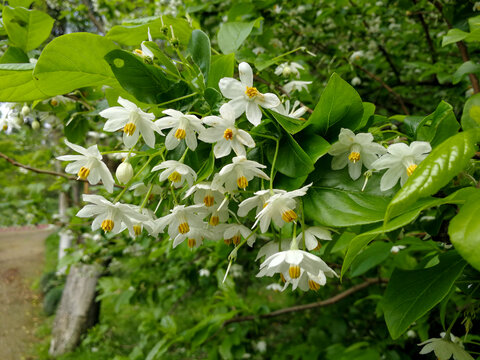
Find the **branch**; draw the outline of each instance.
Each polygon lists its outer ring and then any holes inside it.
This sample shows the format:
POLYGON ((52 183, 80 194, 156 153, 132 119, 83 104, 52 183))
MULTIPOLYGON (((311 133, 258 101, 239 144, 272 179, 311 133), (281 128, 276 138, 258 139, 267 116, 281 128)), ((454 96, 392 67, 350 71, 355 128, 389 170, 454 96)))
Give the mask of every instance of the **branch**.
POLYGON ((263 319, 275 317, 293 312, 302 311, 319 307, 323 307, 328 306, 334 304, 343 299, 357 292, 374 284, 385 283, 389 280, 380 278, 371 278, 360 284, 354 286, 332 297, 322 301, 296 306, 281 309, 269 313, 256 316, 255 315, 236 317, 228 320, 223 323, 223 327, 224 327, 232 323, 236 323, 240 322, 251 321, 258 319, 263 319))
MULTIPOLYGON (((428 26, 422 14, 422 12, 416 12, 415 14, 418 18, 423 28, 425 33, 425 37, 429 48, 432 61, 432 63, 436 63, 436 51, 432 40, 431 37, 428 26)), ((414 4, 417 4, 418 0, 413 0, 414 4)))
POLYGON ((103 25, 95 16, 91 8, 91 5, 89 1, 87 0, 82 0, 83 3, 87 9, 89 18, 93 23, 97 29, 100 33, 105 34, 105 30, 103 25))
MULTIPOLYGON (((463 40, 455 43, 456 44, 460 52, 463 62, 466 62, 470 60, 467 48, 463 40)), ((435 0, 429 0, 438 10, 447 24, 448 29, 452 29, 453 27, 449 20, 445 16, 443 12, 443 5, 439 1, 435 0)), ((479 81, 476 75, 470 72, 469 78, 473 88, 475 94, 480 92, 480 86, 479 81)))

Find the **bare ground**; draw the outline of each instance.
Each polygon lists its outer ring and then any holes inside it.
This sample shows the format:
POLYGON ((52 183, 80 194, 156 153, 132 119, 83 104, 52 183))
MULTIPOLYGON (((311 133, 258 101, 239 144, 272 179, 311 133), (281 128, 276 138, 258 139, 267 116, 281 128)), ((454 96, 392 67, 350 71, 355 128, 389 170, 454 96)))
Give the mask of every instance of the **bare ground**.
POLYGON ((32 282, 40 277, 43 269, 44 259, 44 240, 53 231, 48 229, 20 229, 13 231, 6 231, 0 232, 0 360, 15 360, 28 359, 27 355, 33 344, 37 341, 33 332, 40 320, 38 316, 41 304, 40 295, 31 289, 32 282))

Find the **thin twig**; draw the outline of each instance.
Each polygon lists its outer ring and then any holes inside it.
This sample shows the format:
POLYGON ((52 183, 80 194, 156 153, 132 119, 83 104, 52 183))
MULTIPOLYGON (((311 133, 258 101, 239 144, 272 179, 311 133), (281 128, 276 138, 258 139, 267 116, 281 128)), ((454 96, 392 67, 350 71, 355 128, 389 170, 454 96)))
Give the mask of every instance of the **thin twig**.
POLYGON ((286 314, 294 312, 302 311, 319 307, 323 307, 328 306, 334 304, 343 299, 357 292, 374 284, 385 283, 389 280, 381 278, 371 278, 360 284, 354 286, 346 290, 345 291, 325 300, 317 302, 301 305, 285 308, 265 314, 236 317, 228 320, 223 323, 224 327, 231 323, 235 323, 275 317, 286 314))
MULTIPOLYGON (((424 30, 426 40, 429 48, 432 61, 432 63, 436 63, 436 52, 430 33, 428 25, 425 20, 423 16, 422 12, 416 12, 415 14, 418 18, 424 30)), ((413 0, 414 4, 417 4, 418 0, 413 0)))
POLYGON ((103 24, 97 19, 92 10, 90 2, 87 0, 82 0, 83 3, 87 9, 89 18, 93 23, 97 29, 100 33, 105 34, 105 30, 103 24))

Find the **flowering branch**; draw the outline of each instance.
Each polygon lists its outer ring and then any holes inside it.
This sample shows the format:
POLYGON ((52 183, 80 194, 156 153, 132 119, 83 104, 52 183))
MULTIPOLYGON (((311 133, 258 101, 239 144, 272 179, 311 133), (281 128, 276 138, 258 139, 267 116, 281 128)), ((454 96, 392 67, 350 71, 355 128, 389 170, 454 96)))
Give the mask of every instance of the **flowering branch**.
POLYGON ((259 319, 263 319, 275 317, 293 312, 302 311, 319 307, 323 307, 328 306, 334 304, 347 297, 357 292, 374 284, 385 283, 389 280, 382 278, 369 278, 364 282, 360 284, 354 286, 332 297, 322 301, 301 305, 280 309, 269 313, 256 316, 257 315, 253 315, 237 317, 228 320, 223 323, 223 327, 224 327, 232 323, 251 321, 259 319))

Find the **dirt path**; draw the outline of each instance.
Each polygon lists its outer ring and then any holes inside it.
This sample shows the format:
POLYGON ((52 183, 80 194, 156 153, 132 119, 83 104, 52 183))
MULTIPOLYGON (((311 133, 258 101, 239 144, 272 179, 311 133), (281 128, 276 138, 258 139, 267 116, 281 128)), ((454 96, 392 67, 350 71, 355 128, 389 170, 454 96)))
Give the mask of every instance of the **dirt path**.
POLYGON ((31 290, 32 282, 42 274, 44 260, 44 239, 54 230, 48 229, 20 229, 13 231, 0 231, 0 360, 17 360, 26 359, 25 354, 36 339, 32 331, 39 320, 36 316, 41 305, 40 296, 31 290))

